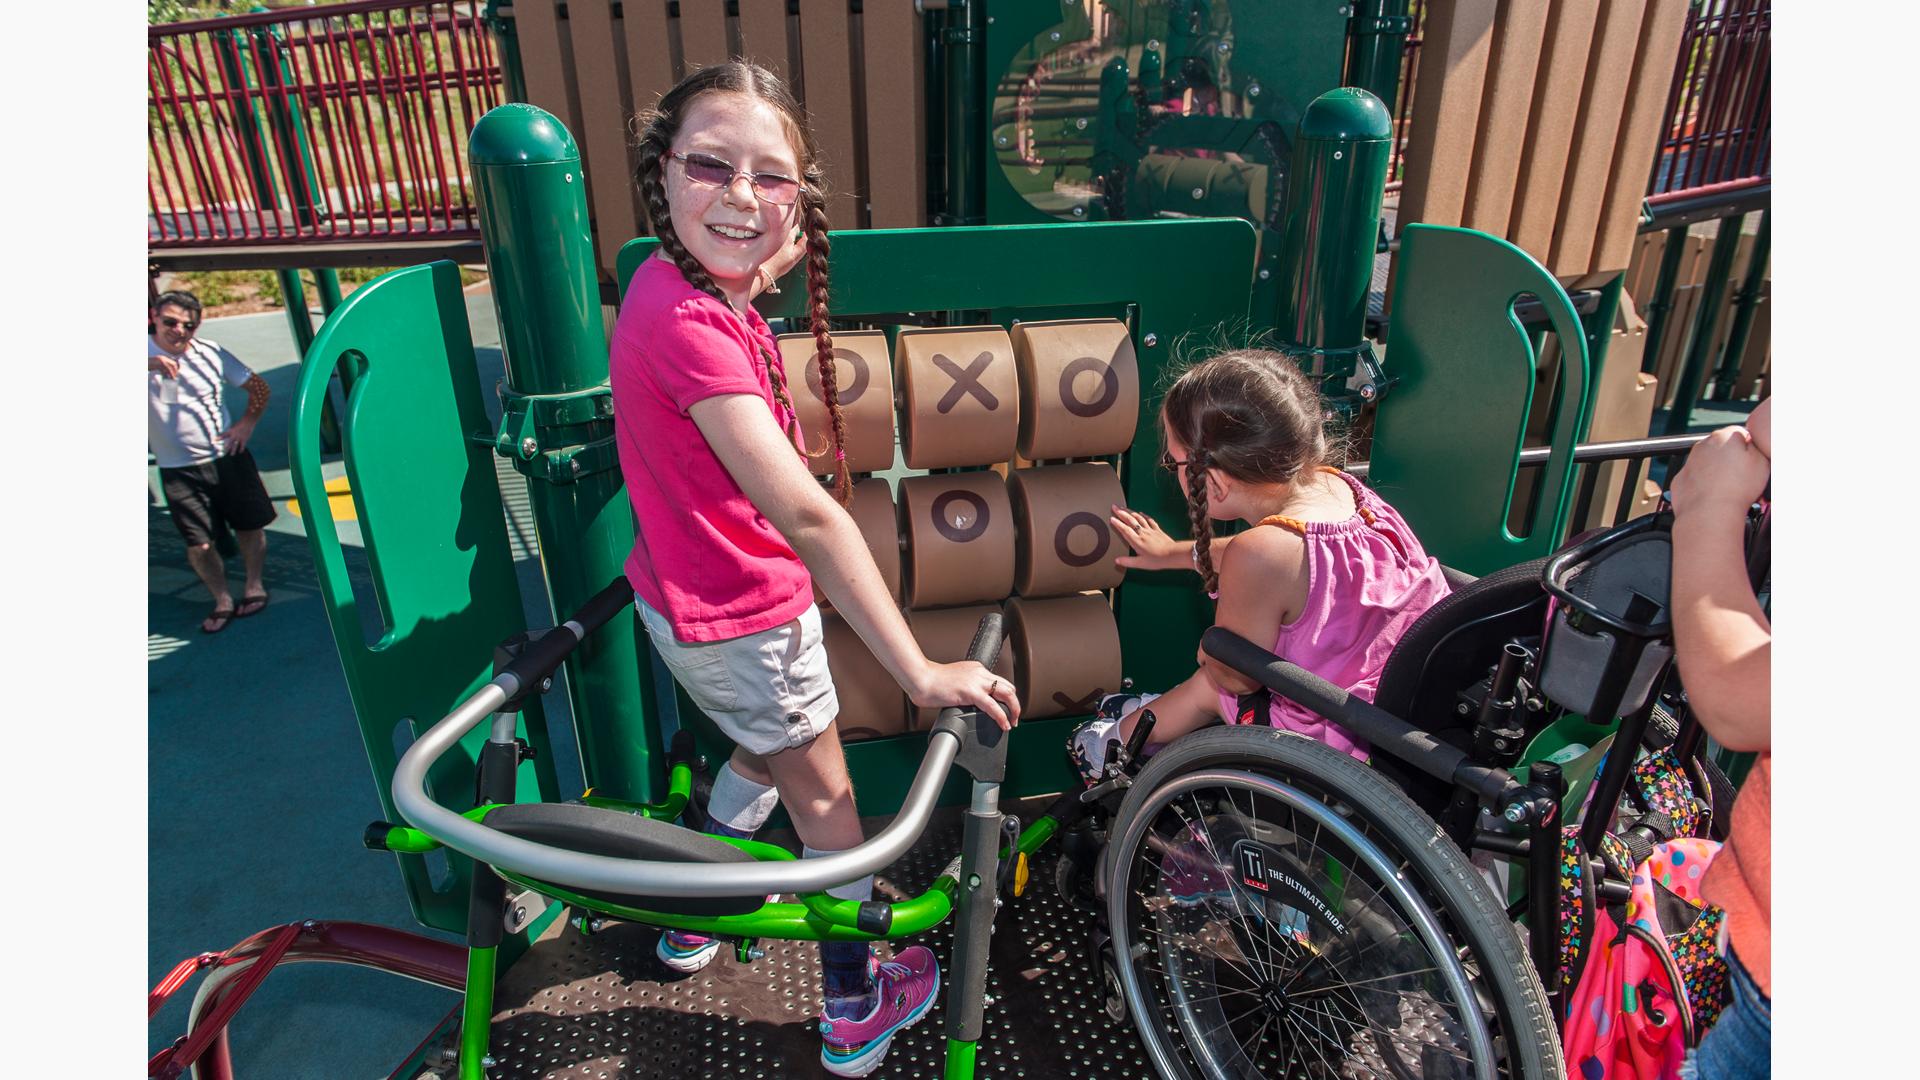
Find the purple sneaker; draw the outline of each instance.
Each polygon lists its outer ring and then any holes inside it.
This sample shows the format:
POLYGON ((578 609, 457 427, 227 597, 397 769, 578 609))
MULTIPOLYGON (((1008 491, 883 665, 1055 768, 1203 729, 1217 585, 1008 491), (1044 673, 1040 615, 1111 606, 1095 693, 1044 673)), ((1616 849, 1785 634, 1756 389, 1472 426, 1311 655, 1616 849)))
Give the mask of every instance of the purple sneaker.
POLYGON ((875 981, 876 1005, 866 1017, 857 1019, 834 1019, 823 1016, 819 1024, 823 1039, 821 1062, 826 1071, 840 1077, 864 1077, 874 1071, 883 1059, 894 1034, 925 1017, 938 993, 940 981, 938 965, 930 949, 915 945, 900 951, 892 961, 879 964, 875 981))

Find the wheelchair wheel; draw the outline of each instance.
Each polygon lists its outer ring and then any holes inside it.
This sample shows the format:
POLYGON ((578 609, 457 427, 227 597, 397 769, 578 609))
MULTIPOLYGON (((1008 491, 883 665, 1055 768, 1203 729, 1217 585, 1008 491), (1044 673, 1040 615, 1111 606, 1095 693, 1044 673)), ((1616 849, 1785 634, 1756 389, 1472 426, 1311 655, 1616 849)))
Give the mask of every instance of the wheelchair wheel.
POLYGON ((1517 932, 1477 871, 1408 798, 1369 767, 1307 738, 1266 727, 1198 731, 1162 751, 1138 777, 1122 805, 1103 864, 1113 948, 1128 1010, 1161 1077, 1326 1080, 1358 1078, 1560 1078, 1565 1070, 1547 998, 1517 932))

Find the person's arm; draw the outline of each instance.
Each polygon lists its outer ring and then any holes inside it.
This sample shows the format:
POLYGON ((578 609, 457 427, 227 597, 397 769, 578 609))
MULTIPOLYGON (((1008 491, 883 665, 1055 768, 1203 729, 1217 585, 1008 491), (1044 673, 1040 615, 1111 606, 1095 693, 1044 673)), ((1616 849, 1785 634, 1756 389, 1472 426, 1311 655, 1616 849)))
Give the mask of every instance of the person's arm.
POLYGON ((974 661, 937 665, 926 658, 893 601, 855 523, 809 472, 785 434, 779 429, 763 399, 747 394, 726 394, 705 398, 691 405, 688 412, 721 462, 755 507, 778 529, 806 565, 829 600, 916 704, 924 706, 977 705, 1005 729, 1019 718, 1013 687, 974 661))
POLYGON ((249 397, 245 413, 224 431, 221 437, 227 454, 236 454, 244 450, 265 409, 270 396, 270 388, 263 378, 250 369, 231 352, 210 342, 202 342, 217 353, 221 368, 221 376, 228 384, 243 388, 249 397))
MULTIPOLYGON (((1215 624, 1264 648, 1271 647, 1289 611, 1298 608, 1304 599, 1307 568, 1304 538, 1284 528, 1256 528, 1240 534, 1218 565, 1220 578, 1215 624)), ((1207 680, 1219 691, 1236 695, 1253 692, 1262 684, 1206 655, 1203 649, 1198 658, 1207 680)))
MULTIPOLYGON (((1115 561, 1119 567, 1151 570, 1197 570, 1193 557, 1194 540, 1173 540, 1152 517, 1114 505, 1108 523, 1129 547, 1133 554, 1118 556, 1115 561)), ((1218 567, 1232 537, 1215 536, 1208 551, 1218 567)))
POLYGON ((1771 743, 1771 629, 1747 578, 1744 544, 1748 508, 1766 487, 1771 464, 1743 428, 1721 428, 1695 447, 1670 489, 1674 512, 1672 601, 1676 656, 1690 706, 1705 728, 1721 746, 1737 751, 1767 750, 1771 743))

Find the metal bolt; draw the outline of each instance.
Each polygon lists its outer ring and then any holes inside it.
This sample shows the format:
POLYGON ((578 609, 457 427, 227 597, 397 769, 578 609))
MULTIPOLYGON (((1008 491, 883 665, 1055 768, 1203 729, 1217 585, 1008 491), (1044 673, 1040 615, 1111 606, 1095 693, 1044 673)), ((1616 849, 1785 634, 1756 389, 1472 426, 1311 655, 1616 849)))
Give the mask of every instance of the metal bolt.
POLYGON ((489 1068, 495 1067, 498 1063, 494 1056, 490 1055, 483 1055, 481 1062, 484 1067, 489 1068))
POLYGON ((1258 278, 1263 281, 1271 278, 1271 269, 1262 267, 1258 273, 1258 278))
POLYGON ((1352 5, 1342 5, 1339 9, 1339 14, 1343 16, 1351 16, 1353 11, 1352 5))
POLYGON ((969 889, 976 889, 980 886, 981 880, 980 876, 976 874, 969 875, 968 884, 969 889))
POLYGON ((552 679, 550 675, 542 679, 540 686, 540 692, 545 693, 551 690, 552 686, 552 679))
POLYGON ((1335 160, 1339 160, 1343 158, 1344 152, 1336 149, 1333 156, 1335 160))
POLYGON ((1122 685, 1122 689, 1131 689, 1133 685, 1133 680, 1129 677, 1123 677, 1121 681, 1122 685))
POLYGON ((1148 332, 1144 338, 1144 344, 1149 348, 1157 346, 1159 340, 1156 333, 1148 332))
POLYGON ((1469 704, 1465 702, 1461 702, 1456 707, 1457 714, 1465 716, 1470 712, 1470 708, 1469 704))
POLYGON ((1260 95, 1262 89, 1259 83, 1253 82, 1248 86, 1247 93, 1249 97, 1256 97, 1260 95))
POLYGON ((1149 50, 1157 50, 1161 47, 1161 43, 1156 39, 1148 39, 1144 47, 1149 50))
POLYGON ((1079 130, 1085 130, 1088 126, 1088 120, 1083 117, 1076 119, 1076 128, 1079 130))
POLYGON ((747 954, 749 961, 756 961, 764 958, 767 954, 766 949, 756 946, 749 949, 747 954))
POLYGON ((1083 217, 1086 212, 1085 206, 1075 206, 1072 210, 1073 215, 1077 217, 1083 217))
POLYGON ((1054 31, 1049 34, 1050 41, 1056 43, 1060 41, 1062 36, 1059 31, 1054 31))
POLYGON ((999 135, 996 140, 997 145, 1004 147, 1008 145, 1010 141, 1006 135, 999 135))
POLYGON ((523 455, 530 456, 534 455, 538 450, 538 444, 536 439, 532 437, 524 438, 521 444, 521 450, 523 455))
POLYGON ((309 932, 314 931, 317 927, 317 922, 314 920, 307 920, 302 923, 302 929, 309 932))
POLYGON ((526 918, 526 910, 524 905, 516 905, 512 911, 512 919, 517 924, 523 922, 526 918))
POLYGON ((1515 824, 1521 824, 1527 819, 1528 810, 1524 803, 1514 802, 1505 808, 1503 815, 1508 822, 1515 824))
POLYGON ((1204 189, 1200 187, 1197 187, 1192 190, 1191 194, 1194 199, 1199 200, 1204 198, 1204 189))
POLYGON ((1218 53, 1225 54, 1230 51, 1230 43, 1226 41, 1220 41, 1216 48, 1218 53))
POLYGON ((442 1048, 439 1056, 444 1060, 455 1060, 458 1056, 458 1050, 456 1046, 449 1045, 442 1048))

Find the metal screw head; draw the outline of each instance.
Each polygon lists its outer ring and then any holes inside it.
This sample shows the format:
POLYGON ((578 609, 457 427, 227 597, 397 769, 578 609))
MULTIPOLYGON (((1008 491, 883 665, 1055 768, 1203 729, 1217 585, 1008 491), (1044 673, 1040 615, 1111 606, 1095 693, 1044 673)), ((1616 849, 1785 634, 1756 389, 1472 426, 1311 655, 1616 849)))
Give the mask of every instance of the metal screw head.
POLYGON ((1056 43, 1061 40, 1062 36, 1060 32, 1054 31, 1049 34, 1049 40, 1056 43))
POLYGON ((521 450, 523 454, 530 457, 538 451, 538 444, 536 439, 532 437, 524 438, 521 444, 521 450))
POLYGON ((1072 208, 1072 212, 1075 217, 1083 217, 1086 212, 1085 206, 1076 206, 1072 208))
POLYGON ((543 693, 550 691, 552 687, 552 679, 550 675, 542 679, 539 690, 543 693))
POLYGON ((996 145, 1003 147, 1008 146, 1010 141, 1006 135, 1001 135, 996 138, 996 145))
POLYGON ((1226 41, 1222 41, 1217 44, 1216 49, 1220 54, 1225 54, 1229 52, 1231 47, 1229 42, 1226 41))
POLYGON ((563 175, 564 182, 569 183, 573 181, 573 173, 567 173, 563 175))
POLYGON ((1523 803, 1515 802, 1507 806, 1504 811, 1503 816, 1508 822, 1515 824, 1523 823, 1527 817, 1527 808, 1523 803))
MULTIPOLYGON (((1360 387, 1358 393, 1361 398, 1366 401, 1374 401, 1378 394, 1378 389, 1376 385, 1372 383, 1366 383, 1360 387)), ((1466 711, 1466 707, 1464 704, 1460 707, 1463 715, 1466 711)))
POLYGON ((1085 130, 1088 126, 1088 120, 1084 117, 1076 119, 1075 125, 1078 130, 1085 130))
POLYGON ((498 1064, 496 1059, 491 1055, 483 1055, 481 1062, 484 1067, 493 1068, 498 1064))
POLYGON ((1156 333, 1148 332, 1144 338, 1144 344, 1148 347, 1153 347, 1157 346, 1159 340, 1156 333))
POLYGON ((1467 715, 1470 711, 1470 706, 1465 702, 1461 702, 1456 707, 1456 712, 1460 715, 1467 715))
POLYGON ((1192 190, 1191 194, 1194 199, 1199 200, 1204 198, 1204 189, 1200 187, 1196 187, 1192 190))
POLYGON ((526 918, 526 910, 524 905, 517 905, 513 908, 512 915, 513 921, 517 924, 523 922, 526 918))
POLYGON ((1247 93, 1248 97, 1256 97, 1261 94, 1262 89, 1259 83, 1253 82, 1248 86, 1247 93))
POLYGON ((1271 278, 1271 270, 1268 268, 1261 268, 1258 273, 1258 278, 1263 281, 1271 278))
POLYGON ((1161 43, 1156 39, 1148 39, 1144 47, 1149 50, 1157 50, 1161 47, 1161 43))

